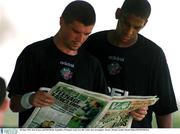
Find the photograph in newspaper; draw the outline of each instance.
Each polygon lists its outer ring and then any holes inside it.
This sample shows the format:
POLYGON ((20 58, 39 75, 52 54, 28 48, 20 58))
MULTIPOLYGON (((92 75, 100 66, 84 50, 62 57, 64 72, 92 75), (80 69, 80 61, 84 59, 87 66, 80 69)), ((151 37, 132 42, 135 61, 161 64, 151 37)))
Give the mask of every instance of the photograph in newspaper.
POLYGON ((89 94, 84 90, 80 90, 76 87, 69 85, 61 83, 54 87, 50 92, 50 94, 56 98, 56 102, 54 105, 46 107, 38 108, 36 108, 32 115, 25 124, 24 127, 36 128, 41 127, 41 128, 45 127, 62 128, 67 128, 65 127, 72 128, 84 128, 88 126, 88 124, 100 114, 104 108, 108 103, 105 99, 103 100, 96 97, 92 96, 89 94))

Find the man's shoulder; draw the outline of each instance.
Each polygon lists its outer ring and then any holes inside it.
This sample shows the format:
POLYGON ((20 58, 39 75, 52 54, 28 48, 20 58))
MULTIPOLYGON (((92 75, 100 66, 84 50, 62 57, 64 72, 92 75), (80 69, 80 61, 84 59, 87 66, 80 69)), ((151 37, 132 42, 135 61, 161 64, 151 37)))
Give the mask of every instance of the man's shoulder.
POLYGON ((158 59, 156 58, 159 57, 164 58, 166 57, 164 52, 162 48, 154 42, 151 40, 141 35, 139 37, 139 45, 138 43, 139 47, 137 48, 141 48, 138 50, 141 50, 142 53, 142 49, 144 54, 145 52, 147 56, 148 55, 152 57, 152 56, 155 57, 157 57, 154 59, 158 59))
POLYGON ((48 38, 34 42, 28 45, 23 49, 22 53, 26 53, 30 52, 37 51, 45 49, 52 44, 52 37, 48 38))
POLYGON ((145 47, 153 49, 158 51, 162 51, 162 48, 153 41, 150 39, 140 34, 139 35, 139 39, 140 43, 144 45, 145 47))
POLYGON ((83 47, 91 53, 93 54, 95 53, 99 53, 99 51, 102 51, 102 47, 104 50, 104 44, 108 43, 107 42, 107 33, 111 30, 104 30, 106 31, 101 31, 91 34, 85 42, 83 46, 83 47))
POLYGON ((48 38, 41 40, 35 42, 27 46, 27 48, 42 48, 47 46, 52 43, 52 38, 54 37, 49 37, 51 38, 48 38))
POLYGON ((91 38, 96 37, 100 38, 98 37, 106 37, 107 33, 112 30, 105 30, 103 31, 99 31, 91 34, 90 37, 91 38))
POLYGON ((36 56, 40 57, 38 56, 42 55, 46 55, 45 54, 49 49, 52 45, 53 47, 52 42, 52 37, 42 40, 38 41, 28 45, 23 49, 18 57, 18 59, 25 58, 26 56, 26 58, 30 57, 28 58, 36 56))

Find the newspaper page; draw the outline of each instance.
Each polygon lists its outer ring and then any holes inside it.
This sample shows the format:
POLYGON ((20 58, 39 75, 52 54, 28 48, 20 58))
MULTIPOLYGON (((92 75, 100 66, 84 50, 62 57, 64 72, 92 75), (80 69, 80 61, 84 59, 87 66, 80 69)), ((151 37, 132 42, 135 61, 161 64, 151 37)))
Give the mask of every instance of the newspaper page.
POLYGON ((133 118, 132 117, 129 113, 131 111, 141 108, 141 107, 153 105, 153 104, 159 99, 155 97, 157 96, 127 96, 123 97, 123 96, 121 97, 112 99, 110 106, 106 107, 107 109, 105 113, 101 115, 94 121, 90 127, 95 128, 130 128, 132 123, 133 118))
POLYGON ((88 128, 86 127, 95 128, 130 128, 132 123, 132 118, 129 113, 131 111, 139 108, 146 105, 153 105, 158 99, 154 96, 129 96, 123 97, 125 96, 119 96, 111 97, 106 95, 85 90, 72 85, 67 84, 62 82, 58 82, 49 92, 52 96, 54 96, 56 100, 55 104, 46 107, 36 108, 23 127, 28 128, 88 128))
POLYGON ((55 128, 84 128, 88 127, 88 124, 98 116, 104 109, 109 102, 108 102, 111 98, 108 96, 100 94, 99 97, 97 92, 97 94, 68 84, 61 82, 60 82, 54 86, 50 91, 49 93, 53 96, 55 97, 56 101, 54 105, 40 108, 36 108, 23 127, 34 128, 52 127, 55 128))

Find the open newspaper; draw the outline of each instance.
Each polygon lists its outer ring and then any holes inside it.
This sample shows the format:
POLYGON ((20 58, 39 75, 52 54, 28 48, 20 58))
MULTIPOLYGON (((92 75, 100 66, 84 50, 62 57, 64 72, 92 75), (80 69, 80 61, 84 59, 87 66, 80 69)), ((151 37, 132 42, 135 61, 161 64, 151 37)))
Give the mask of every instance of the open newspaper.
POLYGON ((55 97, 56 101, 54 105, 39 108, 39 107, 35 108, 32 114, 26 122, 23 127, 36 128, 43 128, 47 127, 58 128, 116 128, 130 128, 132 123, 132 118, 129 112, 148 105, 149 106, 154 104, 158 99, 156 96, 115 96, 113 97, 102 94, 89 91, 62 82, 58 82, 48 93, 55 97))

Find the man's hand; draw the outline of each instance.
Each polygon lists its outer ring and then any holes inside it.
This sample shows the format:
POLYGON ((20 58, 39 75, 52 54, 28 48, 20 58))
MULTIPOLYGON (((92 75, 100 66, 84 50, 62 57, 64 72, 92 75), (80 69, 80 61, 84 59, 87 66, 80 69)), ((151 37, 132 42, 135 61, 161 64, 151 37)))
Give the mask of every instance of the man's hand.
POLYGON ((40 107, 52 105, 55 101, 54 97, 47 93, 48 92, 41 91, 37 91, 37 92, 31 95, 29 100, 31 105, 35 106, 36 107, 40 107))
POLYGON ((132 116, 134 120, 139 121, 143 120, 147 113, 148 107, 148 106, 141 108, 133 111, 129 113, 132 115, 132 116))

